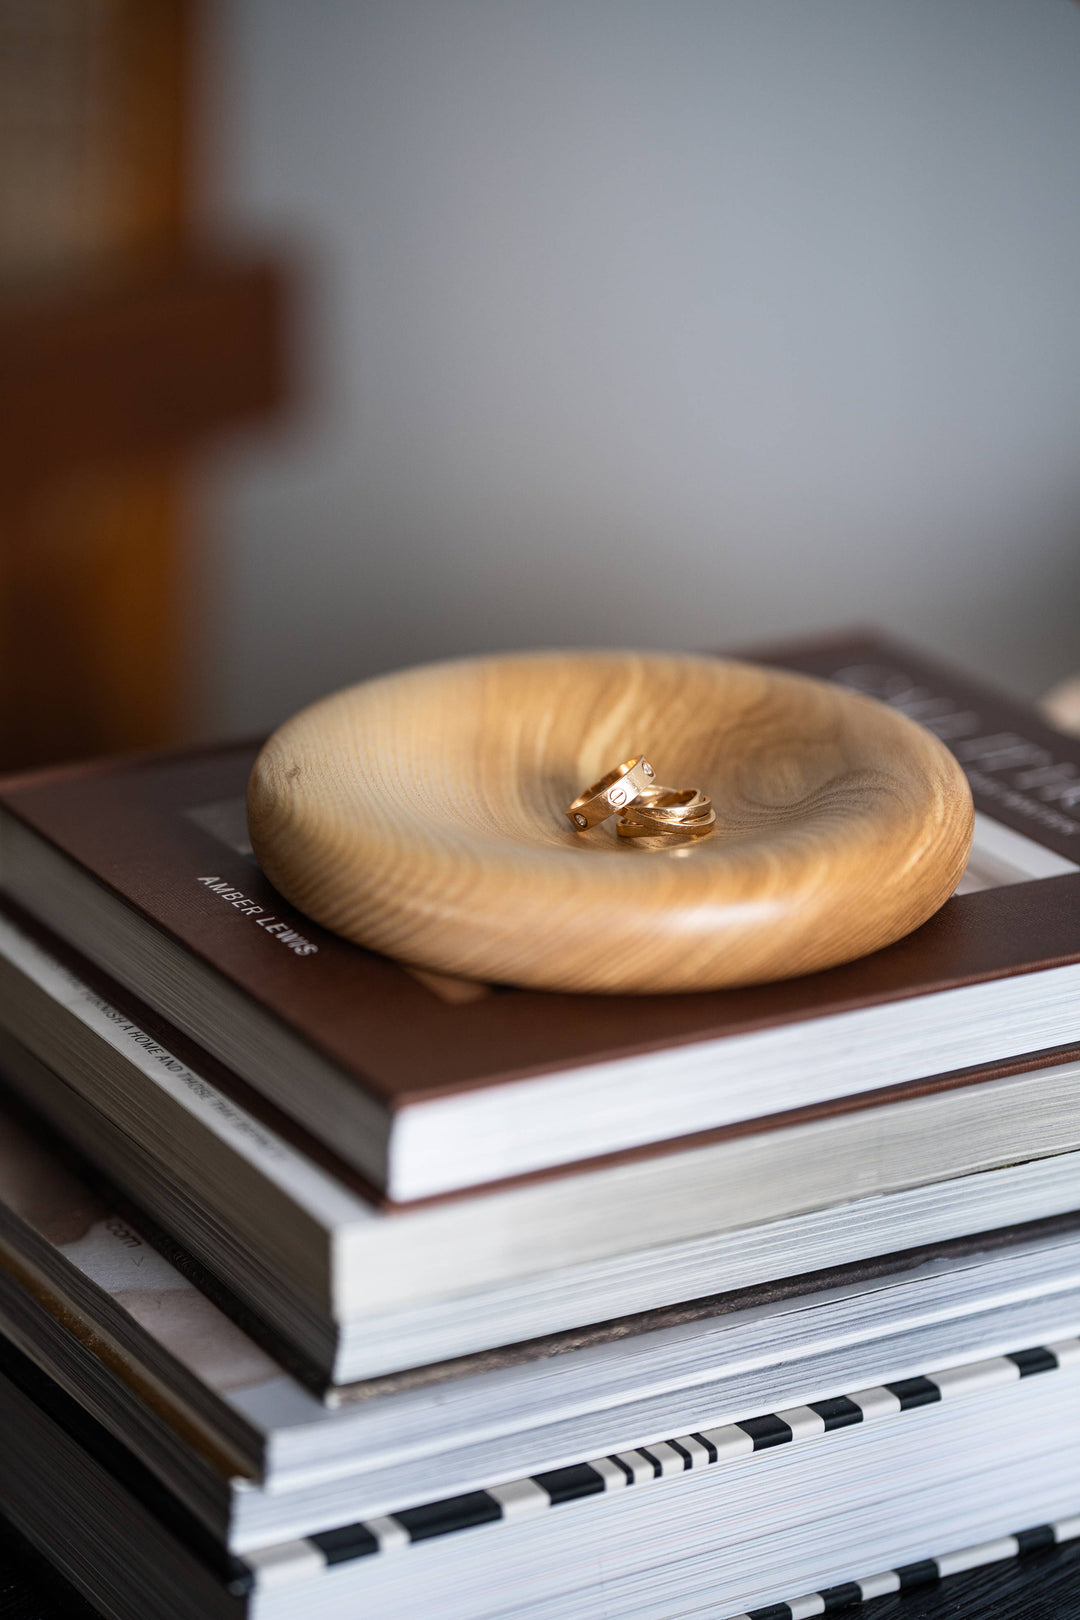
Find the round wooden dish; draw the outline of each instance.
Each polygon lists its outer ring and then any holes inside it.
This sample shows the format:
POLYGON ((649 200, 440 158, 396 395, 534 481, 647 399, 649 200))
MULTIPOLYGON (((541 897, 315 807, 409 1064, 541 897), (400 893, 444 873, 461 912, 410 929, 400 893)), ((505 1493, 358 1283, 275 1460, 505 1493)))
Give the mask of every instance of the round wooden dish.
POLYGON ((348 688, 305 709, 275 732, 258 757, 249 787, 249 823, 256 857, 272 881, 297 907, 333 931, 414 965, 459 976, 536 988, 596 992, 679 992, 761 982, 835 965, 884 946, 922 924, 951 894, 967 861, 974 821, 967 783, 952 756, 932 735, 879 703, 824 682, 739 662, 672 654, 584 651, 486 657, 420 667, 348 688), (646 753, 663 783, 706 788, 717 808, 717 835, 670 851, 642 850, 615 836, 613 821, 580 835, 565 821, 564 806, 620 760, 646 753))

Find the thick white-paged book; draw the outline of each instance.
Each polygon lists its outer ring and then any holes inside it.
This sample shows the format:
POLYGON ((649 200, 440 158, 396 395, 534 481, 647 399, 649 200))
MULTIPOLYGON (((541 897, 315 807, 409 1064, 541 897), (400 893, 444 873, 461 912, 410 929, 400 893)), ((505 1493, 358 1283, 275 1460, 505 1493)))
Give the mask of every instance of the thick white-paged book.
POLYGON ((493 1518, 491 1500, 468 1506, 464 1498, 486 1492, 505 1507, 538 1500, 546 1479, 560 1502, 620 1483, 668 1475, 710 1460, 716 1444, 693 1436, 741 1424, 720 1450, 778 1444, 913 1409, 926 1399, 951 1400, 1065 1365, 1064 1344, 1080 1326, 1080 1216, 767 1288, 701 1301, 693 1310, 623 1322, 608 1338, 571 1335, 503 1363, 484 1357, 439 1385, 383 1380, 358 1392, 363 1398, 330 1410, 293 1378, 33 1134, 0 1111, 0 1330, 52 1382, 130 1450, 218 1542, 239 1553, 288 1542, 417 1510, 417 1523, 457 1525, 472 1509, 493 1518), (856 1410, 850 1392, 886 1384, 893 1391, 856 1410))
POLYGON ((1072 1153, 1080 1151, 1080 1060, 1058 1061, 878 1100, 874 1105, 686 1144, 663 1155, 640 1156, 409 1209, 380 1208, 285 1124, 279 1129, 236 1099, 221 1075, 182 1042, 146 1028, 12 920, 0 915, 0 1072, 7 1083, 93 1159, 129 1197, 279 1336, 283 1352, 300 1359, 313 1383, 332 1387, 417 1367, 872 1255, 910 1246, 1062 1213, 1076 1204, 1072 1153))
POLYGON ((565 1620, 584 1614, 666 1620, 704 1607, 719 1620, 787 1603, 791 1614, 824 1613, 829 1604, 804 1598, 858 1583, 857 1600, 1080 1535, 1076 1454, 1080 1446, 1080 1340, 1071 1338, 718 1426, 444 1500, 232 1554, 214 1542, 136 1458, 14 1350, 0 1352, 0 1414, 7 1439, 0 1457, 0 1508, 96 1603, 117 1620, 141 1620, 149 1612, 178 1620, 244 1615, 260 1620, 331 1620, 364 1612, 396 1620, 439 1614, 447 1620, 487 1620, 494 1616, 565 1620))

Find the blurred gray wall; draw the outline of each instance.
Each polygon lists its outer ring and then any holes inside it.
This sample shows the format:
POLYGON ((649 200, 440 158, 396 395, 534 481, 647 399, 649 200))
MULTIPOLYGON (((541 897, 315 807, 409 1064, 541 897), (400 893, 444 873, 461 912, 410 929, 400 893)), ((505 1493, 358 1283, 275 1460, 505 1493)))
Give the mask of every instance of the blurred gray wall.
POLYGON ((218 466, 209 493, 220 543, 208 644, 215 649, 214 724, 242 728, 269 724, 318 693, 382 668, 464 651, 541 644, 717 646, 855 621, 880 621, 1028 692, 1080 665, 1080 9, 1065 0, 269 0, 227 0, 218 14, 219 217, 300 244, 311 268, 300 350, 318 409, 302 427, 218 466))

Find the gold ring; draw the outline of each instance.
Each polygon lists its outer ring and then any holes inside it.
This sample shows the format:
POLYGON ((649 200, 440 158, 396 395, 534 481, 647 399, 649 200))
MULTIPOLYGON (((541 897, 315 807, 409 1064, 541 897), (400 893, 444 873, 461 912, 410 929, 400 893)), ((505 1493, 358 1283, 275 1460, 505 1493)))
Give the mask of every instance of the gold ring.
POLYGON ((716 820, 715 810, 710 809, 702 817, 678 823, 651 824, 632 816, 620 817, 617 822, 618 836, 626 838, 664 838, 671 839, 686 836, 700 836, 712 829, 716 820))
POLYGON ((644 849, 657 849, 690 843, 712 834, 716 816, 710 798, 700 789, 674 789, 657 785, 642 794, 617 820, 617 832, 620 837, 638 840, 637 847, 644 849))
POLYGON ((627 818, 619 818, 617 829, 619 837, 634 840, 636 847, 647 849, 671 847, 693 843, 712 836, 715 831, 715 812, 710 812, 707 818, 698 821, 669 826, 662 831, 636 824, 627 818))
POLYGON ((585 831, 631 805, 643 791, 649 788, 655 779, 655 772, 644 756, 636 756, 621 764, 575 798, 565 813, 576 831, 585 831))
POLYGON ((715 818, 710 798, 700 789, 675 789, 657 786, 639 795, 635 802, 622 813, 622 818, 662 829, 715 818))

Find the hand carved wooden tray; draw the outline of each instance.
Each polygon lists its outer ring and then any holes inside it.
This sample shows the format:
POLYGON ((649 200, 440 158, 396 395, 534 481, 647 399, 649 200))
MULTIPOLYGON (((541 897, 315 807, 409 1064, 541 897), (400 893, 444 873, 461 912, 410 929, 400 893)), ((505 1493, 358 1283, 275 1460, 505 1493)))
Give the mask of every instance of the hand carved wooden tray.
POLYGON ((763 982, 841 963, 893 942, 925 921, 952 892, 967 861, 974 819, 968 786, 953 756, 928 732, 877 702, 818 680, 739 662, 675 654, 582 651, 477 658, 419 667, 348 688, 306 709, 277 730, 259 755, 249 788, 249 821, 256 857, 286 898, 330 930, 411 964, 464 977, 537 988, 597 992, 675 992, 763 982), (646 754, 665 783, 705 788, 717 811, 716 835, 662 851, 615 837, 613 822, 575 834, 563 810, 582 789, 631 755, 646 754))

